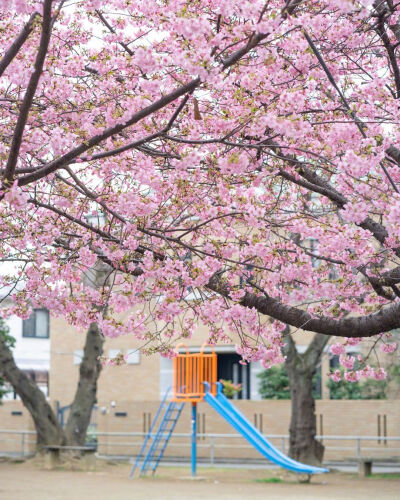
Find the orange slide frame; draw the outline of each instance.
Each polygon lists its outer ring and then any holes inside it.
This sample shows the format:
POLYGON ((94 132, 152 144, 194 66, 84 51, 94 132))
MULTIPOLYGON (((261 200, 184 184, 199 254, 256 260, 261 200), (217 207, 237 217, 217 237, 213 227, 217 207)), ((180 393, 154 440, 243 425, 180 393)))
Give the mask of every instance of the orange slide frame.
POLYGON ((176 352, 181 345, 186 348, 186 353, 179 353, 173 359, 173 401, 186 402, 191 402, 193 403, 202 401, 206 392, 203 382, 208 382, 212 394, 216 395, 217 369, 217 356, 213 349, 211 353, 204 353, 204 348, 209 344, 203 344, 199 353, 190 353, 185 343, 176 345, 176 352))

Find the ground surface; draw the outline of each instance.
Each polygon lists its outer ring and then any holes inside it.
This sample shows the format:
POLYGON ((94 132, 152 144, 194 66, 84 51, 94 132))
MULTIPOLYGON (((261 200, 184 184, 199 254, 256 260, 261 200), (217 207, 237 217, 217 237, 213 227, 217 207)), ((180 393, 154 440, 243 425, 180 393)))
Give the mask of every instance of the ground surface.
POLYGON ((196 499, 219 500, 246 499, 254 500, 276 499, 301 500, 324 499, 353 500, 386 499, 395 500, 400 498, 400 474, 386 477, 375 477, 360 479, 353 474, 332 473, 312 478, 311 484, 299 484, 294 476, 278 471, 266 471, 255 469, 220 469, 203 468, 198 471, 204 479, 193 481, 188 478, 189 468, 159 468, 159 474, 153 478, 128 480, 130 466, 126 464, 112 464, 100 463, 94 472, 61 469, 46 471, 38 463, 30 461, 25 463, 0 462, 0 500, 83 500, 133 499, 156 500, 196 499))

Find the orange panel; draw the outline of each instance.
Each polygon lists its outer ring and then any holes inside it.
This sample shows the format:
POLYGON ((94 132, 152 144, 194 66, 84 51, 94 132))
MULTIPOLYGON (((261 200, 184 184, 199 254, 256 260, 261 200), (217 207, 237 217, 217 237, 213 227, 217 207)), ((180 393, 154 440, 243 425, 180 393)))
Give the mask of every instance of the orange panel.
POLYGON ((207 354, 203 352, 204 345, 199 353, 189 353, 186 347, 186 353, 178 354, 173 361, 173 389, 174 395, 173 400, 178 401, 197 402, 204 399, 205 390, 203 382, 208 382, 212 393, 216 395, 217 369, 217 355, 213 352, 207 354))

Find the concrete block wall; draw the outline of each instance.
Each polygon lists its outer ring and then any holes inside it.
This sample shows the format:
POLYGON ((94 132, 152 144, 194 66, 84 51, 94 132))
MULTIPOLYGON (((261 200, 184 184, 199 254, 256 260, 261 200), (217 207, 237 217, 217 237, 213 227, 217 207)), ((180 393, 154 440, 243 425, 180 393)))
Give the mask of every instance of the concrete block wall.
MULTIPOLYGON (((321 400, 316 402, 317 432, 321 433, 321 422, 324 436, 378 436, 378 417, 380 417, 380 439, 361 443, 363 456, 367 456, 391 458, 400 456, 400 442, 385 441, 384 432, 384 417, 386 416, 386 437, 400 436, 400 400, 336 401, 325 401, 321 400)), ((95 419, 97 423, 98 437, 98 451, 103 454, 133 456, 137 454, 143 442, 142 436, 117 436, 110 434, 105 436, 100 433, 146 433, 160 403, 153 401, 115 401, 115 406, 111 406, 108 400, 99 403, 95 419)), ((290 415, 290 401, 235 401, 234 404, 266 435, 288 434, 290 415)), ((0 407, 0 430, 34 430, 33 422, 29 414, 20 401, 6 401, 0 407)), ((214 458, 232 458, 253 459, 260 458, 259 454, 243 439, 239 438, 214 438, 214 458)), ((190 457, 190 437, 178 437, 178 434, 189 434, 191 427, 191 412, 190 405, 186 404, 166 452, 167 457, 190 457)), ((237 434, 224 419, 205 403, 198 403, 198 434, 237 434)), ((325 458, 329 460, 357 457, 357 442, 346 440, 333 441, 326 439, 324 443, 327 447, 325 458)), ((0 453, 20 452, 22 445, 21 434, 0 434, 0 453)), ((198 437, 198 457, 210 458, 210 438, 198 437)), ((24 445, 25 453, 34 452, 35 436, 26 436, 24 445)), ((271 442, 282 449, 282 438, 275 438, 271 442)), ((289 446, 286 440, 285 452, 289 446)))
MULTIPOLYGON (((108 403, 114 400, 134 400, 138 401, 147 400, 159 401, 159 356, 147 356, 140 355, 138 364, 132 364, 116 367, 104 367, 101 374, 98 385, 98 399, 108 403)), ((51 353, 49 381, 50 399, 59 401, 64 405, 71 403, 77 387, 79 371, 79 365, 73 357, 83 349, 85 341, 85 332, 79 332, 60 318, 52 318, 51 343, 51 353)), ((108 357, 111 352, 120 350, 125 354, 141 346, 133 336, 122 336, 115 339, 107 339, 104 346, 104 352, 108 357)))
MULTIPOLYGON (((33 421, 28 411, 19 400, 12 400, 10 401, 4 401, 0 406, 0 431, 6 430, 9 431, 35 431, 33 421)), ((0 432, 0 455, 17 452, 20 453, 23 447, 25 454, 33 453, 35 449, 36 437, 35 435, 27 435, 23 438, 21 434, 9 432, 7 433, 0 432)))
MULTIPOLYGON (((383 434, 383 417, 386 416, 386 437, 400 436, 400 401, 317 401, 316 407, 317 423, 317 432, 321 433, 321 423, 324 436, 378 436, 377 424, 379 414, 381 418, 381 440, 365 441, 361 443, 363 455, 389 457, 400 456, 400 442, 385 441, 383 434)), ((158 404, 154 402, 117 402, 115 407, 97 418, 99 432, 143 432, 148 430, 148 421, 153 419, 158 408, 158 404), (126 416, 115 416, 124 412, 126 416)), ((290 415, 290 401, 235 401, 234 403, 251 422, 255 423, 264 434, 271 435, 288 434, 290 415)), ((259 454, 242 438, 215 438, 215 458, 259 458, 259 454)), ((190 453, 190 439, 186 437, 177 437, 179 433, 190 434, 191 409, 188 403, 183 411, 165 455, 172 457, 188 457, 190 453)), ((198 403, 198 433, 237 434, 221 416, 205 403, 198 403)), ((140 437, 99 436, 99 453, 122 455, 136 455, 140 448, 142 441, 140 437)), ((325 458, 329 460, 347 458, 355 458, 357 453, 357 442, 347 440, 333 441, 326 439, 324 443, 327 448, 325 458)), ((198 437, 199 457, 210 457, 209 438, 198 437)), ((282 449, 282 438, 274 438, 271 442, 282 449)), ((286 440, 284 448, 287 452, 288 444, 286 440)))

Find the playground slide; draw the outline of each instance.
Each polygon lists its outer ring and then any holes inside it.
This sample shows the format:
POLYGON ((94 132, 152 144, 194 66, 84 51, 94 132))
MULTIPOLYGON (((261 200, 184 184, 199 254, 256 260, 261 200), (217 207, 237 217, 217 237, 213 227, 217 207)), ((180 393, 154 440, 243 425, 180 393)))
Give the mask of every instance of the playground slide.
POLYGON ((294 472, 306 474, 312 474, 328 472, 328 469, 302 464, 285 455, 268 441, 251 423, 222 393, 222 387, 218 383, 218 392, 215 398, 209 391, 205 395, 204 400, 208 402, 213 408, 218 413, 226 420, 255 448, 265 457, 272 462, 278 465, 294 472))

